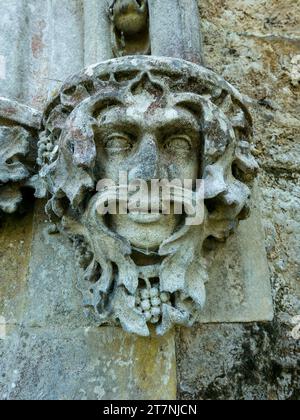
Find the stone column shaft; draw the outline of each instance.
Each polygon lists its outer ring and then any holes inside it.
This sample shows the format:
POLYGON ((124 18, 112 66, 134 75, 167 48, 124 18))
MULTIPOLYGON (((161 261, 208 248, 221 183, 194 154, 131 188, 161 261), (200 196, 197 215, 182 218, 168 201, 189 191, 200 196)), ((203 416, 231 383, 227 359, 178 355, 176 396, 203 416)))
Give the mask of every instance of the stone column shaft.
POLYGON ((197 2, 196 0, 149 0, 151 51, 152 55, 159 56, 164 56, 180 58, 199 64, 203 64, 203 50, 201 33, 200 28, 200 19, 197 2))
POLYGON ((108 0, 84 0, 84 40, 85 62, 86 66, 113 58, 110 32, 111 34, 110 23, 108 14, 109 4, 108 0))

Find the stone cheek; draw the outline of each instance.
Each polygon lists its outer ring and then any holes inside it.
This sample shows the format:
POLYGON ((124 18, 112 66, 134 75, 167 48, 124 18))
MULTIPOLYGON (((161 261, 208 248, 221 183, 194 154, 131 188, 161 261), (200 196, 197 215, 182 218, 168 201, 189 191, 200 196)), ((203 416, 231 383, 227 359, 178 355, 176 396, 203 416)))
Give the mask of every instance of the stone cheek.
MULTIPOLYGON (((242 96, 231 86, 212 72, 200 66, 177 59, 146 57, 125 57, 90 67, 67 81, 44 113, 45 130, 40 135, 38 162, 41 167, 40 177, 47 186, 51 198, 47 205, 48 214, 57 220, 59 230, 70 238, 73 243, 78 263, 78 288, 82 291, 85 308, 93 309, 97 324, 121 325, 125 331, 144 336, 150 335, 150 324, 154 325, 157 334, 164 335, 175 325, 191 326, 199 317, 206 300, 205 284, 208 280, 208 261, 207 240, 223 241, 232 233, 247 213, 251 185, 258 168, 251 154, 252 121, 242 96), (190 178, 195 182, 199 173, 205 182, 205 207, 203 223, 197 226, 185 226, 185 216, 178 218, 173 214, 149 221, 149 215, 128 213, 123 216, 100 217, 99 204, 111 199, 115 186, 102 191, 95 187, 101 178, 111 178, 116 182, 118 169, 128 172, 130 180, 141 179, 148 183, 153 179, 182 180, 190 178)), ((176 204, 176 196, 171 199, 176 204)))

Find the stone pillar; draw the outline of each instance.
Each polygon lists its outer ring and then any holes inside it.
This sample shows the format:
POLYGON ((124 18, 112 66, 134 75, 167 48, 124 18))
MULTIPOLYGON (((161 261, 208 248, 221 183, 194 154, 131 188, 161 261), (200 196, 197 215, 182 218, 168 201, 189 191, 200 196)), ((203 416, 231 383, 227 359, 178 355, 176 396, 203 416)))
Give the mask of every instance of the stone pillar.
POLYGON ((20 0, 9 0, 11 1, 0 0, 1 12, 0 47, 0 96, 5 96, 10 98, 10 99, 22 101, 24 96, 23 91, 26 84, 26 55, 28 51, 27 48, 26 37, 27 33, 26 28, 26 15, 25 11, 26 7, 26 1, 20 0))
POLYGON ((195 63, 203 64, 203 48, 200 27, 200 19, 197 0, 149 0, 151 51, 152 55, 182 58, 195 63))
POLYGON ((56 88, 60 87, 63 81, 68 77, 81 69, 84 65, 84 22, 82 14, 81 2, 75 0, 69 1, 53 0, 49 11, 50 17, 50 26, 49 30, 51 35, 50 42, 50 72, 49 80, 47 81, 49 96, 51 96, 56 88))
POLYGON ((108 0, 84 0, 84 56, 85 66, 89 66, 98 62, 107 60, 113 58, 112 53, 110 31, 110 24, 108 11, 109 9, 109 4, 108 0))

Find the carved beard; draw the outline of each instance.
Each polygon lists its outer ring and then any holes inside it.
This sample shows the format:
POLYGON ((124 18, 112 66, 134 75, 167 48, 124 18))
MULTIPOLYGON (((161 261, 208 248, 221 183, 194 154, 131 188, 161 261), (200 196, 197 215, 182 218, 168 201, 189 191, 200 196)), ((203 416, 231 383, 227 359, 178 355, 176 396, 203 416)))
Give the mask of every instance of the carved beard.
POLYGON ((159 293, 169 295, 170 299, 160 305, 160 317, 155 323, 157 335, 163 335, 175 325, 190 326, 197 322, 196 314, 203 308, 206 299, 205 286, 207 279, 206 263, 202 253, 203 242, 208 236, 205 231, 205 224, 191 227, 183 226, 167 240, 162 243, 157 254, 162 258, 162 262, 157 265, 143 268, 136 265, 132 258, 132 247, 128 241, 107 227, 104 218, 100 216, 98 211, 99 201, 107 201, 107 193, 97 193, 90 201, 88 207, 79 222, 65 216, 62 221, 64 232, 73 240, 81 269, 78 275, 78 288, 83 294, 84 306, 88 308, 94 308, 98 324, 120 324, 125 331, 149 337, 150 332, 146 317, 138 308, 138 297, 141 292, 141 285, 144 281, 150 288, 154 281, 159 288, 159 293))

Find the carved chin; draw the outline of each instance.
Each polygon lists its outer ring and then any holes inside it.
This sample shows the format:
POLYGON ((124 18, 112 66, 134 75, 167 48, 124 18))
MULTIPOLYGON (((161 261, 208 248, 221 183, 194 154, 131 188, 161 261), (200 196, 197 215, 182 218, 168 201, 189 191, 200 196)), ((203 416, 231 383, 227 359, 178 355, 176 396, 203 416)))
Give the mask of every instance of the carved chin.
POLYGON ((125 238, 135 247, 144 250, 149 250, 153 251, 159 248, 164 241, 171 237, 179 223, 178 216, 172 215, 133 213, 126 215, 115 215, 110 217, 110 227, 121 236, 125 238))

